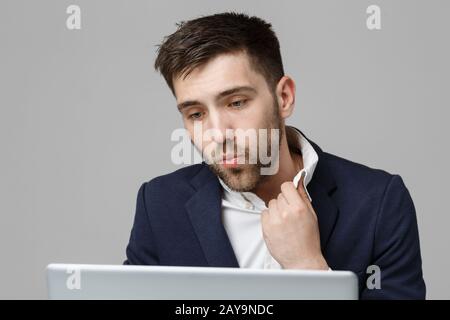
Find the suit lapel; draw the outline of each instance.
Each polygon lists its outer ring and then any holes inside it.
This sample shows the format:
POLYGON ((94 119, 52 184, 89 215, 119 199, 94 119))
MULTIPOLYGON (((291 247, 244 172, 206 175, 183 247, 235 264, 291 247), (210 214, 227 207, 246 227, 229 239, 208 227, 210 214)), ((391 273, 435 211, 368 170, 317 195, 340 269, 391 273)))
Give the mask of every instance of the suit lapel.
POLYGON ((322 252, 325 252, 325 250, 332 232, 335 226, 339 213, 338 209, 335 202, 332 197, 337 187, 331 171, 327 165, 324 153, 314 142, 310 140, 302 133, 312 146, 318 155, 319 159, 313 175, 313 177, 307 187, 312 199, 312 204, 318 218, 321 246, 322 252))
POLYGON ((316 179, 316 181, 311 181, 308 187, 308 190, 313 200, 312 204, 317 216, 318 220, 322 252, 324 252, 328 243, 331 234, 334 228, 338 215, 338 209, 330 196, 325 188, 319 184, 316 179))
POLYGON ((191 184, 196 191, 192 197, 187 201, 185 207, 204 253, 206 259, 209 266, 214 267, 239 267, 238 263, 221 218, 221 186, 215 174, 210 171, 206 164, 202 164, 202 167, 196 176, 191 180, 191 184))

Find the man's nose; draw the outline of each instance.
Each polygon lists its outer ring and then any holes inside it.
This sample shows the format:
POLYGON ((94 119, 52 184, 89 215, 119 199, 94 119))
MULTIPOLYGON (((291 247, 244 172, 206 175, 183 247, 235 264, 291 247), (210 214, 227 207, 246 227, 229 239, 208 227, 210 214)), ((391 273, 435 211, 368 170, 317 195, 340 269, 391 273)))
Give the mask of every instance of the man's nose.
MULTIPOLYGON (((210 115, 208 129, 212 129, 215 133, 209 138, 213 141, 219 144, 224 144, 227 139, 227 131, 229 131, 229 135, 234 133, 233 125, 226 116, 222 115, 219 113, 214 113, 210 115)), ((230 135, 229 139, 234 139, 230 135)))

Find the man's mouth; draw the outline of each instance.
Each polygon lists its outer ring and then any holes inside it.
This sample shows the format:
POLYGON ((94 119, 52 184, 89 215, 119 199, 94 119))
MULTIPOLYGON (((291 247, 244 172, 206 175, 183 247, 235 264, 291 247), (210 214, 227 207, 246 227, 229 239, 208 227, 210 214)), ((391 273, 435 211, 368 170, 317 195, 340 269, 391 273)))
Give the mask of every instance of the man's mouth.
POLYGON ((238 160, 239 160, 241 156, 239 155, 229 154, 231 155, 224 155, 220 163, 225 167, 228 168, 233 168, 238 166, 239 165, 238 160))

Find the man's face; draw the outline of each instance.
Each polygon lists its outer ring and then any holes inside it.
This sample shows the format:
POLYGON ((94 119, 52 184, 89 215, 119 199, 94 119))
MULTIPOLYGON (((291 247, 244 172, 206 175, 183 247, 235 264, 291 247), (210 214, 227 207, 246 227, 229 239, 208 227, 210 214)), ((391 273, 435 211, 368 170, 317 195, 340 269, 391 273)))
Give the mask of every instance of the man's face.
POLYGON ((236 191, 249 191, 255 188, 265 175, 261 175, 261 168, 272 165, 265 162, 261 162, 259 150, 263 142, 267 157, 278 155, 281 138, 281 130, 279 132, 279 138, 273 151, 271 141, 271 129, 281 129, 282 124, 278 111, 278 106, 263 75, 252 69, 247 56, 244 52, 229 54, 223 54, 216 57, 205 64, 195 69, 184 79, 177 77, 173 82, 178 106, 183 118, 184 125, 190 135, 192 143, 200 151, 213 172, 217 175, 232 189, 236 191), (250 142, 251 137, 256 137, 256 145, 250 142), (262 131, 267 130, 267 136, 259 136, 262 131), (246 140, 244 135, 255 131, 256 135, 249 134, 246 140), (239 137, 239 132, 244 134, 239 137), (241 88, 236 90, 230 89, 241 88))

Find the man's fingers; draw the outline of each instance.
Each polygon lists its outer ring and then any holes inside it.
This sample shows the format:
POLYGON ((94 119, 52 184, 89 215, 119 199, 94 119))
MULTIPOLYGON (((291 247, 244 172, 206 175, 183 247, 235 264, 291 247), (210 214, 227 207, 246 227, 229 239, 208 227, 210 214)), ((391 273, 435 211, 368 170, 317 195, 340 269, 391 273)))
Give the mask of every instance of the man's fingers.
POLYGON ((277 203, 276 199, 271 199, 273 200, 270 200, 268 204, 268 208, 270 213, 278 211, 277 210, 277 203))
POLYGON ((301 205, 303 202, 297 190, 296 190, 293 182, 286 182, 281 185, 281 191, 284 197, 289 205, 301 205))
POLYGON ((277 198, 277 207, 279 211, 281 211, 286 210, 289 206, 289 205, 285 197, 282 193, 280 193, 277 198))

